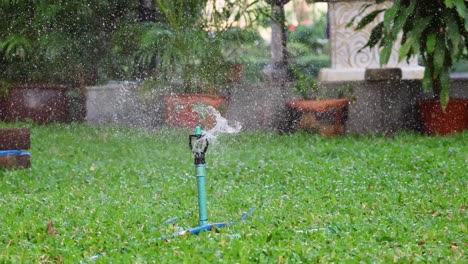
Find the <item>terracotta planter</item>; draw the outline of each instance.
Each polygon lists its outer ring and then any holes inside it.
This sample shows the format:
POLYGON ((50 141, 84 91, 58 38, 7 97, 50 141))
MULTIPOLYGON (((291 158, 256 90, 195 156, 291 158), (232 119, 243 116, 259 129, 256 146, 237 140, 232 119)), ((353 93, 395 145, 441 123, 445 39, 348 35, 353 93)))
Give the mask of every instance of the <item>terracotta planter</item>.
POLYGON ((325 136, 333 136, 345 134, 345 123, 347 116, 349 99, 327 99, 325 100, 294 100, 287 102, 286 106, 289 112, 288 130, 292 132, 299 130, 313 131, 325 136))
POLYGON ((45 84, 20 84, 13 87, 10 92, 6 101, 7 103, 5 116, 5 120, 10 122, 21 121, 31 121, 42 124, 57 122, 65 122, 67 118, 67 100, 65 94, 65 86, 61 85, 45 84))
POLYGON ((431 99, 420 100, 418 105, 420 111, 423 128, 426 133, 433 135, 433 134, 446 135, 456 132, 461 132, 466 129, 468 129, 468 99, 450 99, 448 104, 444 112, 441 108, 439 100, 431 99))
POLYGON ((219 111, 222 108, 225 98, 221 96, 217 96, 201 94, 195 94, 191 95, 172 95, 165 97, 166 109, 166 124, 173 127, 184 128, 195 128, 195 126, 200 125, 204 128, 212 128, 216 123, 216 116, 210 113, 206 114, 201 114, 196 111, 198 106, 211 106, 219 111))

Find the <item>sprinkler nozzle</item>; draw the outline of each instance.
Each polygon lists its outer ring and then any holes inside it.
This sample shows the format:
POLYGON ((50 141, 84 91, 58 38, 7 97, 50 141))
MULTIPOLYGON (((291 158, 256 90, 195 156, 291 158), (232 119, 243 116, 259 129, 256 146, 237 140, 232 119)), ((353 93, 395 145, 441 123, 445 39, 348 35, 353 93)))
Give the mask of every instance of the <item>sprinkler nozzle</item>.
POLYGON ((205 164, 205 154, 208 148, 209 143, 208 139, 202 140, 203 136, 201 133, 201 128, 202 127, 198 126, 195 129, 195 134, 193 135, 189 135, 189 146, 193 153, 194 157, 194 163, 195 165, 200 164, 205 164), (195 147, 192 143, 192 139, 195 138, 195 147))

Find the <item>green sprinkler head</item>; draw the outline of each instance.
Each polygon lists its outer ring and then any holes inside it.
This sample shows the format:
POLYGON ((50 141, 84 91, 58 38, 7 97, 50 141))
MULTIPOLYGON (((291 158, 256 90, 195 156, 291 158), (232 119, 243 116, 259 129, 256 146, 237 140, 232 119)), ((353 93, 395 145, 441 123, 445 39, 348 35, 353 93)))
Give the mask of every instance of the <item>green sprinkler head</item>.
POLYGON ((194 157, 194 164, 205 164, 205 154, 208 148, 209 143, 208 139, 202 140, 203 135, 201 133, 201 128, 200 126, 196 126, 194 135, 189 135, 189 146, 193 153, 194 157), (195 137, 195 145, 193 145, 192 141, 195 137))

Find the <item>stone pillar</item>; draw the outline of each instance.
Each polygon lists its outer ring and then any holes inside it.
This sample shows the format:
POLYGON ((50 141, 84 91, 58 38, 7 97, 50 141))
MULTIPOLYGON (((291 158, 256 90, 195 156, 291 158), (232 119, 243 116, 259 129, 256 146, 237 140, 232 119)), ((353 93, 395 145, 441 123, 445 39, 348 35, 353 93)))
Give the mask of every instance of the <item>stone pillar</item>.
MULTIPOLYGON (((402 79, 423 79, 424 68, 418 65, 417 58, 413 58, 408 64, 405 59, 398 63, 398 50, 401 45, 395 45, 388 64, 380 67, 379 56, 379 51, 377 48, 371 49, 367 48, 358 52, 367 42, 374 26, 383 20, 383 14, 380 14, 377 19, 364 28, 359 31, 355 31, 353 27, 346 27, 353 17, 358 14, 361 7, 366 4, 375 3, 375 1, 337 0, 328 2, 330 42, 331 67, 321 69, 319 76, 319 80, 324 82, 345 81, 356 81, 365 79, 365 72, 366 68, 401 68, 402 72, 402 79)), ((377 7, 391 7, 392 1, 386 1, 377 7)), ((373 6, 365 11, 369 13, 376 9, 373 6)))

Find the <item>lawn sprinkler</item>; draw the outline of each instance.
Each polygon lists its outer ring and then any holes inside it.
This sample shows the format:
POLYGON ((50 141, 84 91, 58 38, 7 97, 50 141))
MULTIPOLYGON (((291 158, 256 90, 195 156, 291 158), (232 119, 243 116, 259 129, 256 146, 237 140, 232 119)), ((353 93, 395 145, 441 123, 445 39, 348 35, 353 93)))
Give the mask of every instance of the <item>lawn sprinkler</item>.
MULTIPOLYGON (((214 231, 218 232, 218 229, 237 223, 235 222, 231 222, 209 223, 207 212, 207 204, 205 182, 206 175, 205 170, 206 164, 205 159, 205 155, 208 149, 209 143, 208 139, 201 132, 201 126, 196 126, 194 135, 189 135, 189 146, 193 154, 197 181, 198 197, 199 219, 199 226, 181 231, 174 234, 172 236, 191 234, 197 234, 203 231, 214 231)), ((242 215, 240 222, 245 221, 250 214, 256 209, 254 207, 242 215)), ((166 240, 166 237, 162 238, 166 240)))
POLYGON ((196 171, 197 183, 198 196, 199 218, 199 226, 206 226, 208 223, 206 200, 205 177, 206 176, 205 171, 206 163, 205 159, 205 155, 209 145, 209 142, 207 138, 203 139, 203 135, 201 133, 201 127, 197 125, 194 135, 189 135, 189 146, 193 153, 194 159, 194 163, 196 171), (195 147, 192 142, 195 138, 195 147))

